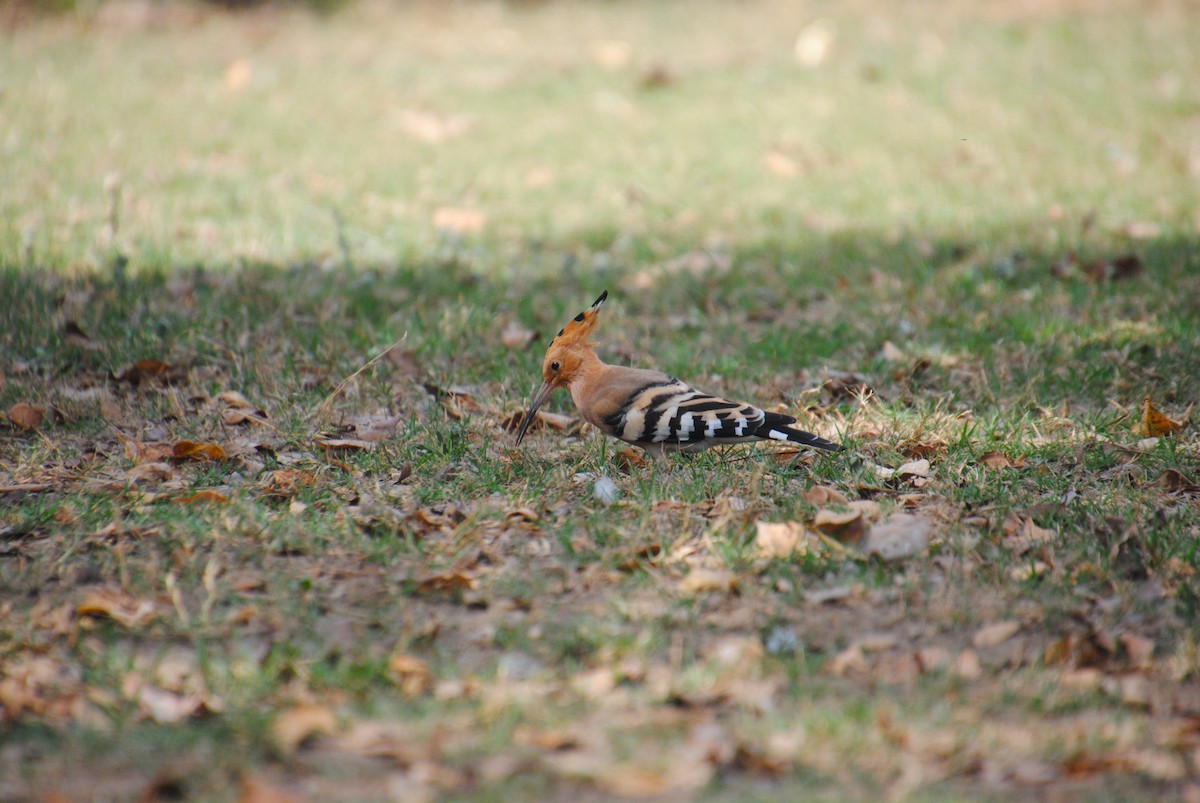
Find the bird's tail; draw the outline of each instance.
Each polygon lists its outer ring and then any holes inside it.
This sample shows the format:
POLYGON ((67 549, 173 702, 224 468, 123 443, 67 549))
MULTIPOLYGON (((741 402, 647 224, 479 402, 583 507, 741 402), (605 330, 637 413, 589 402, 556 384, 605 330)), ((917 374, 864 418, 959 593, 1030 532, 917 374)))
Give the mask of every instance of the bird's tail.
POLYGON ((809 432, 790 426, 796 420, 790 416, 775 414, 768 414, 765 420, 755 433, 758 437, 809 446, 828 451, 841 451, 844 447, 836 443, 809 432))

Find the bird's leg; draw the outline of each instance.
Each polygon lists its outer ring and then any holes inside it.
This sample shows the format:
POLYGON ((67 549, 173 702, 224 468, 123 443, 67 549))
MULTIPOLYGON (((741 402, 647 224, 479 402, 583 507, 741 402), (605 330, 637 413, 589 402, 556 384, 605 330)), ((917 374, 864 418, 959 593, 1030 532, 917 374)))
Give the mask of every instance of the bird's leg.
POLYGON ((658 464, 662 466, 668 465, 668 461, 661 444, 652 443, 650 444, 638 444, 644 451, 648 455, 658 464))

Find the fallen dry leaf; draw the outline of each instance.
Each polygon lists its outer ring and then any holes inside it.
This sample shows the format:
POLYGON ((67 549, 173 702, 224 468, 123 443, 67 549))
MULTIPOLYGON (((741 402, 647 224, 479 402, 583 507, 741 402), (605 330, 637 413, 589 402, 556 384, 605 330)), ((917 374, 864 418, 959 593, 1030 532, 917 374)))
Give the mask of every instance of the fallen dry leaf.
POLYGON ((146 382, 154 381, 166 384, 180 380, 184 374, 183 370, 167 362, 154 359, 141 359, 111 375, 115 381, 124 381, 136 386, 146 382))
POLYGON ((337 730, 337 720, 332 710, 324 706, 309 704, 302 704, 280 712, 276 717, 270 729, 275 743, 284 754, 291 754, 307 740, 313 737, 332 734, 337 730))
POLYGON ((770 522, 759 520, 756 524, 756 546, 760 554, 768 558, 786 559, 795 554, 803 555, 807 552, 806 531, 802 524, 793 521, 777 522, 770 522))
POLYGON ((311 472, 299 469, 285 468, 271 471, 262 485, 262 494, 281 499, 291 498, 305 489, 313 487, 317 481, 317 476, 311 472))
POLYGON ((395 654, 388 659, 388 671, 404 695, 411 698, 420 696, 430 689, 432 678, 427 665, 422 661, 412 656, 404 654, 395 654))
POLYGON ((684 593, 695 594, 709 592, 731 592, 737 589, 737 577, 733 572, 722 569, 715 569, 695 568, 681 581, 679 587, 684 593))
POLYGON ((640 449, 628 448, 622 448, 614 457, 614 462, 623 472, 628 473, 636 469, 641 469, 646 467, 647 463, 643 453, 640 449))
MULTIPOLYGON (((1180 431, 1183 426, 1182 422, 1177 422, 1169 418, 1154 406, 1150 396, 1145 396, 1142 405, 1142 415, 1138 432, 1142 436, 1148 438, 1169 435, 1180 431)), ((1187 411, 1190 415, 1190 406, 1187 411)))
POLYGON ((867 555, 874 555, 885 561, 901 560, 921 553, 928 546, 933 525, 929 518, 905 513, 896 513, 889 517, 885 522, 871 526, 866 536, 859 545, 860 551, 867 555))
POLYGON ((976 631, 972 638, 972 644, 977 649, 982 649, 999 645, 1014 636, 1021 628, 1020 622, 1015 620, 1005 620, 987 625, 976 631))
POLYGON ((221 706, 214 708, 206 696, 194 693, 178 693, 138 682, 134 693, 128 696, 137 701, 140 714, 159 724, 177 724, 186 720, 212 712, 221 706))
POLYGON ((424 577, 416 582, 415 593, 420 595, 443 594, 474 589, 477 581, 472 577, 461 572, 447 572, 424 577))
POLYGON ((109 587, 89 590, 76 608, 76 613, 80 616, 104 616, 129 629, 140 628, 158 616, 158 607, 154 600, 136 598, 121 589, 109 587))
POLYGON ((1031 518, 1016 515, 1012 515, 1005 520, 1002 526, 1004 533, 1002 544, 1016 556, 1022 555, 1034 548, 1040 547, 1052 541, 1057 535, 1055 531, 1038 526, 1031 518))
POLYGON ((175 504, 220 503, 228 502, 228 498, 223 494, 217 491, 209 489, 203 489, 191 495, 172 499, 171 502, 175 504))
POLYGON ((250 422, 264 422, 267 417, 267 413, 253 404, 240 392, 227 390, 218 394, 216 399, 226 406, 220 411, 223 422, 230 425, 238 425, 250 422))
POLYGON ((181 440, 172 445, 172 457, 181 460, 212 461, 226 459, 225 451, 219 444, 204 442, 196 442, 188 440, 181 440))
POLYGON ((367 441, 377 441, 385 439, 394 435, 398 425, 403 419, 402 415, 398 414, 393 416, 379 415, 365 415, 352 419, 351 423, 358 438, 367 441))
POLYGON ((1001 470, 1011 468, 1014 464, 1008 457, 1001 452, 993 450, 985 453, 977 458, 977 462, 992 470, 1001 470))
POLYGON ((21 429, 29 430, 38 428, 46 419, 46 408, 20 401, 9 408, 6 415, 10 422, 21 429))
POLYGON ((834 538, 843 543, 857 544, 865 534, 867 525, 861 509, 853 509, 845 511, 838 511, 826 508, 818 511, 812 523, 814 528, 834 538))
POLYGON ((1192 481, 1176 469, 1166 469, 1155 482, 1164 489, 1166 493, 1190 496, 1200 495, 1200 484, 1192 481))
POLYGON ((801 495, 802 500, 815 507, 820 508, 832 505, 846 505, 848 501, 847 497, 838 489, 828 486, 821 486, 817 485, 805 490, 801 495))

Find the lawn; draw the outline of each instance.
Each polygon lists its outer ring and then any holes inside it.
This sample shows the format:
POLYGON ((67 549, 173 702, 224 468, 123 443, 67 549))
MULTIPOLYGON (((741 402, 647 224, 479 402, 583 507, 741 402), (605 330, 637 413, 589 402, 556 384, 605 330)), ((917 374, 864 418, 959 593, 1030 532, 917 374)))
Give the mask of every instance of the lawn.
POLYGON ((0 655, 0 800, 918 799, 1200 799, 1200 441, 1191 411, 1200 394, 1200 65, 1194 5, 958 2, 355 3, 330 13, 272 8, 240 11, 128 0, 41 15, 14 4, 0 14, 0 655), (607 362, 663 369, 708 390, 795 415, 804 427, 848 446, 835 455, 741 446, 652 463, 584 425, 562 393, 518 448, 514 436, 552 334, 608 289, 595 342, 607 362))

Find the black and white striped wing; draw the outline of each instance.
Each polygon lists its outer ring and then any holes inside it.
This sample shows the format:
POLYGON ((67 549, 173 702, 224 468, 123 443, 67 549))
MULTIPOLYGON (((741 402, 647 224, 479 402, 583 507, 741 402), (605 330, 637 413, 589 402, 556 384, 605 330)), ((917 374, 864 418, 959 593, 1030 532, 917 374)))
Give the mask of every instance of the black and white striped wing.
POLYGON ((605 423, 616 437, 631 443, 695 448, 723 443, 736 443, 755 439, 768 414, 752 405, 735 402, 705 394, 677 379, 669 378, 634 389, 620 409, 605 419, 605 423))

